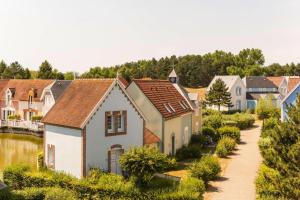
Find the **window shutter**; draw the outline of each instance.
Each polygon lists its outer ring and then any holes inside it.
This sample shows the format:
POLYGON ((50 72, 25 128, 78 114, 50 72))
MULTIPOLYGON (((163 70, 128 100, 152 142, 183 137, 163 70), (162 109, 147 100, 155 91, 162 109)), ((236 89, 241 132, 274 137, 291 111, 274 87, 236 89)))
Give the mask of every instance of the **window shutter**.
POLYGON ((123 112, 122 110, 122 114, 124 121, 124 132, 127 133, 127 112, 125 109, 123 112))
POLYGON ((109 134, 108 133, 108 116, 109 112, 105 112, 105 135, 109 134))

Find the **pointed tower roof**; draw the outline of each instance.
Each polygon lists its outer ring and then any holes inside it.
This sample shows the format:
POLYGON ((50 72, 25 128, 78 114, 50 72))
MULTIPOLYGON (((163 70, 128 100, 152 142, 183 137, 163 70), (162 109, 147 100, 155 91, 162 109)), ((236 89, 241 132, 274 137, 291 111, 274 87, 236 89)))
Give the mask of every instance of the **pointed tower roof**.
POLYGON ((169 75, 169 78, 173 78, 171 77, 177 78, 177 75, 174 68, 173 69, 169 75))

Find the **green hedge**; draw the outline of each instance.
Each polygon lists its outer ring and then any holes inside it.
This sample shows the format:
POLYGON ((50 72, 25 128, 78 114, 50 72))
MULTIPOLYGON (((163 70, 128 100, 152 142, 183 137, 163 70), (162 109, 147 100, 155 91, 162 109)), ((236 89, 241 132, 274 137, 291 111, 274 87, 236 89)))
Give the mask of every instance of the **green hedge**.
POLYGON ((236 145, 236 141, 234 139, 227 137, 222 138, 219 142, 218 142, 215 153, 220 157, 225 157, 229 155, 234 150, 236 145))
POLYGON ((239 128, 235 127, 226 126, 222 127, 217 130, 220 137, 221 138, 225 137, 229 137, 236 140, 236 142, 239 142, 240 140, 240 132, 239 128))
POLYGON ((221 127, 222 125, 222 115, 220 114, 217 114, 213 115, 207 116, 203 118, 203 126, 210 127, 211 127, 215 129, 217 129, 221 127))
POLYGON ((177 161, 181 161, 187 159, 196 158, 200 158, 202 154, 201 152, 202 146, 197 144, 191 144, 193 145, 183 146, 179 149, 176 152, 176 159, 177 161))
POLYGON ((193 163, 190 168, 191 176, 196 178, 201 179, 207 184, 208 181, 216 179, 221 171, 221 168, 217 158, 213 156, 209 155, 204 155, 200 160, 193 163))
POLYGON ((222 115, 222 117, 224 121, 223 123, 224 125, 235 126, 242 130, 245 129, 252 127, 255 122, 255 118, 250 114, 244 113, 235 113, 237 114, 227 115, 222 115))

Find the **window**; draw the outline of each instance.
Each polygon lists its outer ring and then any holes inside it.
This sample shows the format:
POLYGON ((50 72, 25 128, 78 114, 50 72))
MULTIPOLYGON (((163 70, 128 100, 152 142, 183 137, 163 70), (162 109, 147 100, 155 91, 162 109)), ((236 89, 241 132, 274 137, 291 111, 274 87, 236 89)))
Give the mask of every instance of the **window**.
POLYGON ((105 112, 105 136, 109 136, 126 134, 127 124, 127 111, 113 111, 111 112, 105 112))
POLYGON ((29 104, 31 105, 33 100, 33 96, 29 96, 29 104))
POLYGON ((48 162, 48 167, 54 169, 55 169, 55 145, 48 144, 47 147, 48 156, 46 157, 48 157, 47 164, 48 162))
POLYGON ((241 89, 242 88, 238 87, 236 89, 236 95, 239 96, 241 95, 241 89))
POLYGON ((180 100, 179 102, 180 106, 184 109, 186 109, 186 108, 180 100))

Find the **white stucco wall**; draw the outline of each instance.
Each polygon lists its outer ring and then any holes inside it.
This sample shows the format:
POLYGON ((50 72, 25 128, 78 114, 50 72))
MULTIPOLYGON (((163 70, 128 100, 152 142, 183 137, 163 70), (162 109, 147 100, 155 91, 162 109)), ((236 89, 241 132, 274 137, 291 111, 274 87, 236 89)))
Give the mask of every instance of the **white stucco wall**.
POLYGON ((237 100, 240 100, 241 102, 241 110, 243 111, 247 109, 246 92, 246 88, 243 82, 240 78, 238 78, 233 86, 230 91, 232 99, 232 103, 234 106, 229 109, 232 110, 236 110, 236 104, 237 100), (239 87, 241 88, 241 95, 237 96, 236 92, 236 88, 239 87))
POLYGON ((48 144, 55 145, 55 170, 60 171, 64 171, 62 172, 68 173, 79 178, 81 177, 81 159, 82 155, 81 151, 82 143, 81 130, 62 127, 49 125, 45 125, 45 160, 47 165, 48 156, 47 148, 48 144))
POLYGON ((52 93, 49 93, 45 94, 45 95, 43 99, 42 114, 44 116, 46 115, 48 111, 52 108, 55 103, 55 101, 52 95, 50 94, 52 93))
POLYGON ((137 112, 133 106, 125 96, 122 92, 119 86, 115 86, 110 93, 105 101, 86 126, 86 167, 87 171, 90 167, 98 167, 107 171, 108 167, 108 151, 110 150, 111 146, 117 144, 122 145, 125 151, 132 146, 143 146, 143 120, 141 116, 137 112), (126 109, 127 113, 127 134, 125 135, 110 136, 106 137, 105 134, 105 111, 121 111, 126 109))
POLYGON ((182 147, 184 144, 187 145, 190 140, 190 139, 192 132, 192 112, 188 114, 184 115, 165 121, 164 126, 164 139, 165 137, 164 144, 164 153, 169 154, 171 154, 172 150, 172 144, 171 139, 172 135, 175 135, 175 146, 176 150, 182 147), (186 144, 184 142, 184 130, 187 126, 188 130, 188 139, 186 144))
POLYGON ((156 134, 159 138, 162 138, 162 116, 149 100, 133 81, 127 88, 126 90, 130 96, 134 101, 146 118, 145 120, 146 120, 145 126, 151 131, 156 134))

